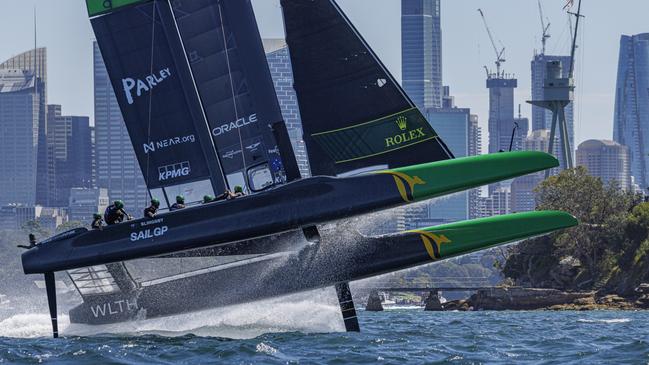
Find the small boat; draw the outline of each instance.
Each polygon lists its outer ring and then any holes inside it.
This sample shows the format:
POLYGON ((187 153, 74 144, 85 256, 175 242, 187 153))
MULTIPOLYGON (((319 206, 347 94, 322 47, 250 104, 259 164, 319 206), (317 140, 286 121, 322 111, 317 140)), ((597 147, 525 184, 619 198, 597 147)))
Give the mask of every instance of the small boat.
POLYGON ((509 152, 490 155, 456 158, 333 0, 281 0, 282 9, 312 177, 301 177, 271 78, 250 0, 203 0, 181 1, 153 0, 86 0, 91 22, 150 195, 162 202, 161 213, 156 218, 133 220, 99 230, 74 229, 40 242, 21 256, 25 274, 44 274, 55 338, 58 334, 54 272, 66 272, 84 301, 70 311, 70 322, 94 325, 165 316, 279 296, 324 287, 335 286, 347 331, 359 330, 349 282, 412 267, 577 225, 575 218, 563 212, 531 212, 456 223, 381 236, 364 236, 345 223, 346 219, 412 203, 551 168, 560 164, 553 156, 539 152, 509 152), (213 195, 241 186, 246 197, 200 205, 203 195, 213 195), (170 213, 170 198, 182 193, 193 206, 170 213))

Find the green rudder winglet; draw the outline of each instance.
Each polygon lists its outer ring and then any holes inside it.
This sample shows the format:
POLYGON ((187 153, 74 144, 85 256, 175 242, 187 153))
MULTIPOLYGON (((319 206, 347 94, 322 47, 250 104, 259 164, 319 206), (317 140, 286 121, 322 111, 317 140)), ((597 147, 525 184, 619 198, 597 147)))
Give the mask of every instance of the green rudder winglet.
POLYGON ((435 260, 456 256, 502 244, 544 234, 578 225, 577 219, 568 213, 556 211, 536 211, 532 212, 519 213, 479 219, 454 223, 407 232, 419 234, 427 252, 435 260))

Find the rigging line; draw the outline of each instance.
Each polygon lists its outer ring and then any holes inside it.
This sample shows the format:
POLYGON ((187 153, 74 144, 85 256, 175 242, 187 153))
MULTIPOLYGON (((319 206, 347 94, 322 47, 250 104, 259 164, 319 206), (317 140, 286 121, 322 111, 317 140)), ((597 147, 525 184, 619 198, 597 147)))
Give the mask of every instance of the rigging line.
MULTIPOLYGON (((155 29, 156 15, 157 3, 155 0, 152 5, 152 31, 151 42, 150 65, 150 70, 149 75, 153 74, 154 57, 155 43, 155 29)), ((149 93, 148 113, 147 134, 147 141, 150 141, 151 137, 151 120, 153 89, 151 89, 149 93)), ((147 186, 149 186, 150 168, 150 154, 147 154, 147 158, 146 179, 147 186)))
MULTIPOLYGON (((224 24, 223 17, 223 11, 222 6, 220 0, 218 4, 223 40, 224 42, 224 48, 226 57, 226 61, 228 69, 230 83, 233 102, 234 109, 235 113, 235 122, 239 119, 238 114, 237 102, 234 87, 231 66, 229 57, 228 46, 226 37, 224 24)), ((246 177, 247 171, 247 167, 245 157, 245 153, 242 138, 241 132, 241 128, 237 128, 238 135, 240 144, 241 153, 243 164, 243 168, 244 182, 247 181, 246 177)))

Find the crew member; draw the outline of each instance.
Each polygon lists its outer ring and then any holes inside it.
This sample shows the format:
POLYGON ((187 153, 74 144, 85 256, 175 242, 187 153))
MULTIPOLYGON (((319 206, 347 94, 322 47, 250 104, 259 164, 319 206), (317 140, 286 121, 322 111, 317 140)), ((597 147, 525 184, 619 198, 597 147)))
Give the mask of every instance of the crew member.
POLYGON ((93 230, 102 230, 103 228, 103 220, 101 214, 97 213, 96 213, 94 214, 93 215, 93 220, 91 224, 92 231, 93 230))
POLYGON ((216 201, 216 198, 214 196, 210 195, 205 195, 203 199, 203 204, 207 204, 216 201))
POLYGON ((183 209, 186 207, 185 204, 185 200, 183 196, 182 195, 178 195, 176 198, 176 203, 175 203, 171 206, 170 211, 173 211, 183 209))
POLYGON ((123 202, 117 199, 113 204, 106 208, 104 215, 104 219, 107 225, 112 225, 120 223, 124 221, 125 219, 130 220, 133 218, 125 212, 123 202))
POLYGON ((229 195, 228 199, 234 199, 238 197, 245 196, 245 194, 242 187, 238 185, 234 187, 234 192, 229 195))
POLYGON ((157 199, 152 199, 151 201, 151 205, 148 207, 144 209, 144 217, 147 218, 152 219, 156 217, 158 209, 159 209, 160 205, 160 201, 157 199))

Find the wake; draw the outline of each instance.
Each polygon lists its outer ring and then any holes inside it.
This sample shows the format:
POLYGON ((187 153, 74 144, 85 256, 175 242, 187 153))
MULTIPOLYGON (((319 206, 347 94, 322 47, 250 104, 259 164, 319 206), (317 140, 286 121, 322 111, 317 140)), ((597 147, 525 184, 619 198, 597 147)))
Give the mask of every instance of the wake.
MULTIPOLYGON (((169 337, 189 335, 238 339, 251 339, 267 333, 295 332, 312 333, 320 333, 341 332, 345 330, 333 287, 320 290, 238 305, 166 317, 98 326, 71 324, 67 315, 59 315, 59 326, 62 336, 88 336, 107 335, 128 336, 155 335, 169 337)), ((17 314, 0 321, 0 337, 19 338, 44 338, 52 336, 49 314, 38 314, 17 314)))

